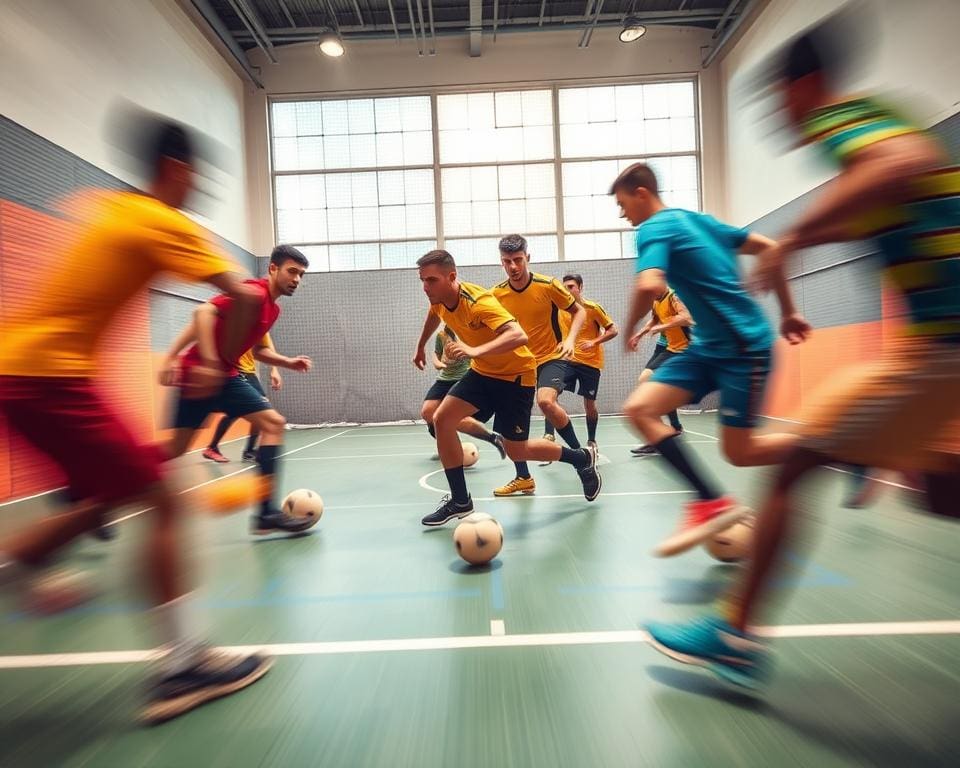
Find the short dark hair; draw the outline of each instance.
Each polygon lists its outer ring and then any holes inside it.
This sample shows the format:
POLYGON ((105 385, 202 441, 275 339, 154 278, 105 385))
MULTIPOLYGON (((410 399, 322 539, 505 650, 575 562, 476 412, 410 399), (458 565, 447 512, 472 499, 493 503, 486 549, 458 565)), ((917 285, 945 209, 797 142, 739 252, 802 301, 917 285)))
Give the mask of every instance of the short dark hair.
POLYGON ((518 253, 522 252, 526 253, 528 245, 526 239, 522 236, 518 234, 512 234, 503 237, 499 242, 499 250, 503 253, 518 253))
POLYGON ((577 283, 578 287, 582 288, 583 284, 583 280, 582 276, 578 273, 569 273, 563 277, 562 282, 565 283, 572 280, 577 283))
POLYGON ((309 261, 300 250, 291 245, 282 244, 277 246, 272 250, 270 258, 270 263, 280 266, 287 261, 291 260, 303 267, 306 270, 309 266, 309 261))
POLYGON ((657 178, 654 172, 646 163, 639 162, 631 165, 619 174, 610 187, 608 194, 613 195, 619 190, 632 192, 638 188, 643 188, 659 198, 659 187, 657 178))
POLYGON ((188 129, 182 124, 166 119, 158 119, 151 128, 151 134, 145 143, 145 159, 154 176, 159 173, 162 161, 167 158, 191 165, 194 160, 195 143, 188 129))
POLYGON ((454 258, 448 251, 440 249, 434 249, 418 259, 416 263, 417 267, 422 267, 432 265, 454 269, 456 269, 456 264, 454 258))

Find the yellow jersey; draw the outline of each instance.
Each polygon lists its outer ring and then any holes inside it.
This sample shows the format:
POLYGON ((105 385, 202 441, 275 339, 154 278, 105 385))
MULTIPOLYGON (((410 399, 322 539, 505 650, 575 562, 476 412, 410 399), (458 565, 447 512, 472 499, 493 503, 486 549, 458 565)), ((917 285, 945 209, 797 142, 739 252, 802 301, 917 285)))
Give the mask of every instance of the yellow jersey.
MULTIPOLYGON (((439 318, 456 333, 457 337, 469 346, 478 346, 491 341, 497 337, 496 331, 506 324, 516 320, 487 289, 475 284, 460 282, 458 302, 455 308, 451 310, 442 304, 432 304, 429 311, 439 318)), ((534 386, 536 382, 536 359, 526 345, 506 352, 471 359, 471 368, 479 374, 499 379, 512 381, 518 379, 523 386, 534 386)))
MULTIPOLYGON (((673 289, 668 288, 665 294, 654 301, 652 311, 657 324, 665 323, 679 314, 677 306, 678 297, 673 289)), ((661 337, 666 340, 667 349, 672 352, 681 352, 689 346, 691 339, 690 328, 683 326, 676 326, 662 332, 661 337)))
MULTIPOLYGON (((256 360, 253 353, 253 348, 250 348, 239 357, 237 367, 238 371, 245 374, 256 374, 256 360)), ((262 337, 260 344, 264 347, 273 350, 275 349, 269 334, 269 332, 262 337)))
MULTIPOLYGON (((573 361, 585 365, 599 369, 603 369, 604 361, 604 354, 602 345, 598 344, 588 351, 584 352, 579 349, 579 344, 584 341, 597 338, 608 328, 613 324, 613 320, 598 303, 581 298, 580 304, 583 310, 587 313, 585 321, 577 337, 573 361)), ((560 315, 561 326, 564 337, 568 334, 572 323, 572 317, 569 313, 565 312, 560 315)))
POLYGON ((572 295, 558 279, 531 272, 529 283, 521 290, 513 289, 508 280, 492 288, 493 295, 518 322, 528 336, 528 347, 535 356, 538 365, 560 357, 555 348, 564 338, 560 315, 571 308, 575 301, 572 295))
POLYGON ((67 212, 81 222, 80 230, 51 274, 38 281, 39 289, 15 311, 10 311, 0 324, 0 375, 54 377, 92 377, 96 371, 96 345, 120 308, 162 271, 193 282, 205 281, 220 273, 240 271, 195 222, 180 212, 143 193, 102 191, 82 192, 69 201, 67 212))

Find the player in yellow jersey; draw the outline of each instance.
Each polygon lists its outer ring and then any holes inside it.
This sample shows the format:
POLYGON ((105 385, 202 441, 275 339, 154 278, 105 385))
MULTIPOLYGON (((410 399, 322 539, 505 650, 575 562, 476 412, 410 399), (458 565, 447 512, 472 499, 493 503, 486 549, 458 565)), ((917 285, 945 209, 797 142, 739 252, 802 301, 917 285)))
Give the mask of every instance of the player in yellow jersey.
MULTIPOLYGON (((580 444, 568 415, 558 401, 571 368, 575 341, 584 323, 586 313, 557 279, 530 272, 526 239, 515 234, 503 237, 499 243, 501 262, 508 279, 492 288, 493 295, 517 321, 528 337, 528 347, 535 357, 537 365, 536 401, 547 421, 551 422, 570 448, 579 449, 580 444), (561 312, 572 316, 565 336, 560 321, 561 312)), ((505 485, 494 490, 495 496, 508 496, 517 493, 535 493, 535 484, 525 461, 515 461, 515 478, 505 485)))
MULTIPOLYGON (((586 299, 582 295, 583 278, 580 274, 572 273, 564 276, 563 285, 586 312, 586 319, 575 341, 574 358, 564 382, 565 391, 576 391, 583 398, 588 440, 588 446, 597 451, 596 433, 599 417, 596 402, 604 359, 603 345, 618 336, 617 326, 600 304, 586 299)), ((560 313, 561 331, 568 335, 571 322, 570 313, 560 313)), ((554 430, 553 424, 547 419, 545 439, 553 440, 554 430)))
POLYGON ((494 430, 503 436, 506 453, 514 461, 541 460, 561 461, 575 467, 582 484, 585 498, 592 502, 600 493, 601 479, 595 468, 596 453, 589 449, 569 449, 541 439, 529 440, 529 429, 536 379, 536 358, 526 346, 527 334, 487 289, 458 280, 455 259, 445 250, 434 250, 418 259, 419 277, 431 305, 412 362, 422 371, 426 364, 425 345, 443 322, 460 337, 445 344, 446 356, 452 360, 471 359, 470 369, 446 394, 433 416, 438 448, 451 493, 444 498, 436 511, 421 520, 425 526, 439 526, 454 518, 463 517, 473 512, 473 502, 467 490, 463 467, 463 454, 457 431, 464 418, 474 417, 481 421, 494 417, 494 430))
MULTIPOLYGON (((229 459, 220 452, 219 445, 225 434, 237 419, 224 414, 219 421, 209 444, 202 454, 204 458, 219 463, 228 463, 229 459)), ((237 368, 239 375, 261 395, 267 397, 257 372, 253 348, 246 350, 238 361, 237 368)), ((256 445, 260 432, 256 425, 251 424, 246 444, 241 457, 243 462, 256 463, 256 445)), ((278 391, 282 388, 283 380, 276 365, 270 367, 270 382, 272 391, 278 391)), ((262 338, 260 346, 272 351, 276 351, 269 333, 262 338)))
MULTIPOLYGON (((36 293, 16 311, 7 310, 0 333, 0 411, 10 427, 63 470, 75 501, 67 511, 41 520, 0 540, 0 581, 20 581, 18 574, 41 566, 50 555, 80 535, 98 526, 109 509, 132 501, 146 507, 151 530, 141 561, 155 606, 154 623, 168 651, 151 686, 143 719, 154 722, 177 716, 209 700, 237 691, 259 679, 269 669, 270 660, 259 654, 235 654, 217 651, 204 644, 198 605, 187 589, 183 552, 179 544, 182 505, 162 473, 162 452, 142 446, 99 389, 95 376, 97 347, 121 307, 164 271, 187 280, 209 282, 232 297, 238 309, 225 328, 224 343, 230 353, 240 355, 244 330, 252 323, 257 297, 200 227, 179 211, 194 186, 194 139, 184 126, 156 118, 140 128, 142 155, 150 175, 146 192, 104 191, 83 195, 74 210, 82 210, 82 229, 51 272, 37 283, 36 293)), ((199 389, 222 385, 226 372, 202 360, 191 381, 199 389)))
MULTIPOLYGON (((686 350, 690 343, 691 337, 690 328, 695 324, 686 307, 673 289, 668 286, 653 303, 650 320, 628 343, 635 351, 640 341, 645 335, 659 333, 660 337, 652 355, 646 364, 638 379, 638 384, 642 384, 649 379, 658 368, 676 355, 686 350)), ((640 456, 657 454, 655 445, 648 443, 630 450, 633 455, 640 456)), ((678 434, 682 434, 683 428, 678 416, 678 412, 675 408, 668 415, 669 422, 678 434)))

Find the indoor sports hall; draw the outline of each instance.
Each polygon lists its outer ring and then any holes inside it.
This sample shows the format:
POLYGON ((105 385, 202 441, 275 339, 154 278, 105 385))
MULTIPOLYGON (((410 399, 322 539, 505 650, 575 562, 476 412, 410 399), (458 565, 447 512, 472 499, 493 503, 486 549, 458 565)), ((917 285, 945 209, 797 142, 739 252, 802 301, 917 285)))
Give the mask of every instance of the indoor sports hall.
MULTIPOLYGON (((960 500, 930 512, 931 475, 830 460, 792 495, 793 527, 767 583, 766 608, 748 635, 769 649, 770 677, 754 688, 733 684, 696 661, 658 653, 650 622, 682 625, 732 605, 786 460, 759 467, 731 459, 730 402, 712 391, 679 408, 682 450, 749 515, 674 557, 654 555, 701 493, 672 467, 668 450, 637 450, 647 441, 625 404, 661 343, 653 331, 628 348, 631 315, 643 232, 622 217, 613 183, 634 162, 654 171, 663 203, 776 239, 786 236, 836 187, 839 169, 785 125, 768 69, 795 36, 838 11, 858 33, 844 42, 844 91, 891 103, 949 156, 960 154, 959 5, 948 0, 843 2, 771 0, 589 0, 585 3, 461 0, 87 0, 78 2, 0 1, 0 345, 12 344, 10 328, 56 275, 77 228, 60 203, 87 188, 128 193, 143 186, 117 127, 118 109, 138 108, 175 120, 202 137, 206 161, 186 213, 245 276, 268 277, 274 247, 291 244, 310 262, 295 291, 282 295, 270 336, 279 356, 309 356, 309 371, 257 369, 266 397, 285 421, 273 483, 277 501, 302 488, 323 499, 303 533, 254 536, 258 502, 249 495, 264 466, 243 418, 217 439, 213 414, 164 473, 188 514, 176 545, 187 555, 198 631, 218 648, 273 657, 264 679, 162 723, 145 726, 137 715, 165 652, 154 631, 153 601, 140 582, 156 509, 123 503, 41 566, 81 579, 91 598, 74 606, 31 603, 4 552, 19 532, 62 514, 73 498, 64 470, 0 415, 0 766, 410 766, 415 768, 685 766, 946 766, 960 754, 960 596, 960 500), (536 493, 494 494, 521 471, 490 442, 464 433, 464 478, 477 516, 496 519, 495 542, 474 537, 472 516, 429 527, 420 522, 454 493, 448 464, 422 417, 423 398, 455 354, 447 337, 427 336, 423 371, 413 364, 430 305, 416 260, 438 248, 453 255, 460 284, 509 290, 500 238, 522 234, 533 277, 577 282, 620 330, 603 348, 596 423, 587 423, 583 386, 557 399, 603 481, 596 500, 586 501, 558 423, 562 459, 527 461, 536 493)), ((874 240, 859 235, 799 249, 785 265, 786 286, 812 330, 802 344, 776 339, 769 376, 754 397, 759 431, 809 436, 820 389, 876 364, 910 329, 915 297, 884 278, 874 240)), ((217 291, 165 275, 122 305, 98 345, 96 384, 145 452, 170 439, 177 388, 159 383, 176 339, 217 291)), ((950 421, 951 403, 936 431, 937 456, 960 453, 960 421, 950 421)), ((781 310, 770 292, 753 297, 777 334, 781 310)), ((951 227, 942 226, 933 259, 955 262, 951 227)), ((946 199, 959 172, 943 166, 935 193, 946 199)), ((533 403, 529 439, 545 433, 544 408, 533 403)), ((712 322, 693 311, 692 344, 712 322)), ((831 128, 832 135, 869 122, 858 117, 831 128)), ((36 345, 37 370, 55 350, 36 345)), ((565 335, 553 307, 548 332, 565 335)), ((0 402, 8 373, 0 349, 0 402)), ((110 265, 85 279, 109 281, 110 265)), ((73 440, 67 421, 53 440, 73 440)))

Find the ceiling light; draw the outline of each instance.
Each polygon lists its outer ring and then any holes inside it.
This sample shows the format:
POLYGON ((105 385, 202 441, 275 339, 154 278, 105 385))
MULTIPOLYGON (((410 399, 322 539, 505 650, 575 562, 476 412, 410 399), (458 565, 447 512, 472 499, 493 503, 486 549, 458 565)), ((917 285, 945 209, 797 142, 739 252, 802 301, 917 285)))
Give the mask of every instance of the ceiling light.
POLYGON ((621 42, 627 43, 635 41, 642 37, 647 31, 645 26, 635 17, 627 17, 624 21, 623 28, 619 34, 619 38, 621 42))
POLYGON ((319 38, 319 47, 322 53, 330 57, 341 57, 344 53, 344 47, 340 39, 334 33, 326 33, 319 38))

